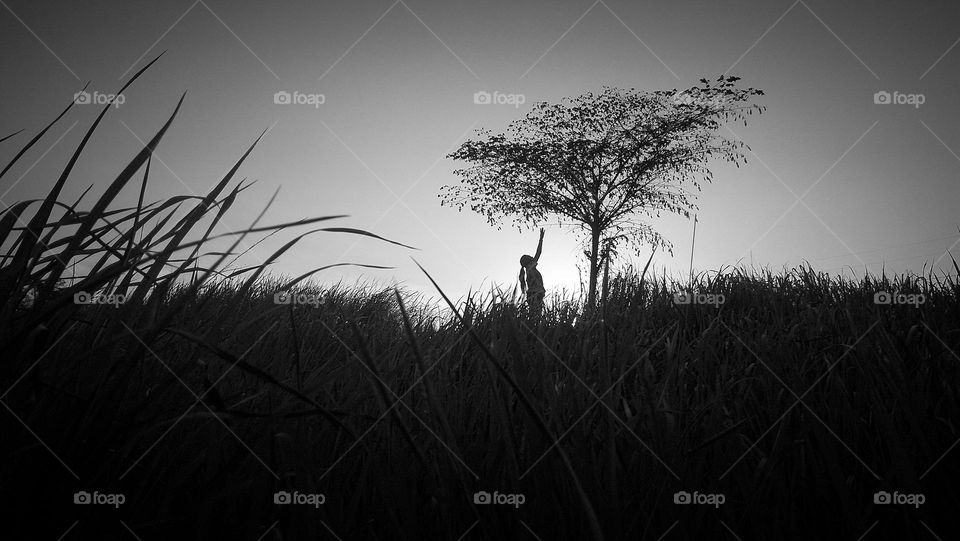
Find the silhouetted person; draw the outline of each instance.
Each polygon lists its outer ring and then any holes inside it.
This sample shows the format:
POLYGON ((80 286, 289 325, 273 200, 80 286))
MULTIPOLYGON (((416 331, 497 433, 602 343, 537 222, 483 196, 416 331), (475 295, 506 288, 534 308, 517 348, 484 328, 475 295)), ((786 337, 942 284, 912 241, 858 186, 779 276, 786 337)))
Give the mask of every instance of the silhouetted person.
POLYGON ((520 258, 521 270, 519 276, 522 292, 526 293, 528 305, 532 314, 539 314, 542 309, 545 294, 545 290, 541 273, 537 269, 537 264, 542 251, 542 246, 545 229, 541 228, 538 246, 534 256, 524 255, 520 258))

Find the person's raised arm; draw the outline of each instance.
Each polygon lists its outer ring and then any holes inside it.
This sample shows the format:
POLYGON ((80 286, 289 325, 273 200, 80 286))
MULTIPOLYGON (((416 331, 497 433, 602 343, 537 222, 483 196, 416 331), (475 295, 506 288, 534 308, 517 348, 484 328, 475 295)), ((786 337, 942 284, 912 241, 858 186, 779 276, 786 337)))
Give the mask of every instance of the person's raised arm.
POLYGON ((544 230, 542 227, 540 230, 540 236, 537 249, 533 259, 537 263, 542 251, 542 246, 544 235, 544 230))

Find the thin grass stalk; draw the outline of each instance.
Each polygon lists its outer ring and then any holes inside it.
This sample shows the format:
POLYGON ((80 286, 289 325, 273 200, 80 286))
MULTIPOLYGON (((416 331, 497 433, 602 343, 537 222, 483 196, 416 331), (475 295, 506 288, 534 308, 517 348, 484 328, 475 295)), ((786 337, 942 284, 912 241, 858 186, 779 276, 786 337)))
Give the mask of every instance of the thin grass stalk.
MULTIPOLYGON (((52 210, 67 179, 94 132, 112 104, 106 104, 101 112, 84 135, 80 143, 72 155, 57 181, 44 200, 37 212, 30 221, 21 236, 22 240, 12 265, 0 271, 0 298, 8 298, 11 290, 18 289, 23 285, 23 273, 28 268, 29 262, 38 256, 38 249, 42 250, 43 246, 38 246, 39 236, 49 220, 52 210)), ((135 81, 161 57, 162 53, 132 76, 116 94, 120 94, 135 81)))
POLYGON ((294 316, 294 303, 290 302, 288 311, 291 328, 291 338, 294 357, 294 366, 296 373, 297 390, 302 392, 302 372, 300 347, 300 341, 297 332, 296 318, 294 316))
POLYGON ((367 345, 355 323, 351 321, 350 326, 358 345, 360 353, 359 358, 367 368, 368 372, 372 376, 371 380, 375 393, 381 401, 381 406, 385 412, 389 412, 392 418, 399 428, 404 438, 415 454, 422 468, 426 470, 430 468, 421 450, 414 440, 412 435, 398 412, 397 403, 402 403, 401 398, 397 397, 396 402, 391 405, 387 395, 388 391, 373 360, 367 345))
POLYGON ((536 426, 542 431, 545 437, 552 445, 560 456, 579 496, 590 525, 594 541, 604 541, 604 535, 594 508, 579 479, 567 454, 560 445, 549 429, 546 423, 525 393, 477 335, 472 326, 467 326, 461 315, 454 305, 428 272, 419 263, 413 260, 432 283, 449 307, 458 321, 466 327, 467 331, 488 360, 502 377, 516 392, 521 403, 535 422, 536 426))
POLYGON ((165 255, 157 259, 147 272, 147 283, 136 288, 132 296, 133 302, 140 302, 146 294, 150 282, 156 279, 169 256, 172 252, 171 248, 180 246, 187 234, 206 212, 217 196, 221 192, 262 137, 262 133, 242 155, 224 177, 198 204, 191 212, 179 222, 172 231, 160 238, 157 242, 161 242, 169 238, 165 255))
POLYGON ((283 383, 266 372, 252 365, 221 348, 208 342, 201 337, 179 329, 167 328, 166 332, 178 335, 200 345, 218 357, 245 372, 280 389, 314 407, 316 412, 329 422, 356 440, 356 435, 351 429, 339 421, 329 410, 299 391, 283 383))
MULTIPOLYGON (((47 125, 33 138, 26 144, 22 148, 0 172, 0 179, 12 168, 26 152, 36 144, 48 130, 62 118, 75 104, 77 100, 71 100, 67 107, 52 121, 47 125)), ((23 131, 22 129, 4 138, 0 142, 9 138, 23 131)), ((85 91, 89 85, 89 81, 80 91, 85 91)))
MULTIPOLYGON (((607 404, 607 408, 611 415, 615 415, 615 409, 619 396, 619 388, 613 389, 611 372, 613 368, 608 352, 608 335, 609 329, 607 317, 608 311, 609 281, 609 263, 610 259, 609 254, 605 259, 603 281, 603 292, 601 302, 601 349, 600 376, 604 390, 610 391, 604 399, 607 404)), ((605 485, 607 489, 606 507, 608 516, 614 516, 613 508, 618 500, 616 443, 615 436, 616 422, 607 417, 606 430, 604 435, 605 443, 605 455, 604 459, 605 467, 605 485)))
POLYGON ((47 281, 47 287, 52 288, 59 280, 66 265, 74 256, 77 251, 82 240, 86 238, 96 222, 114 199, 140 168, 149 158, 173 122, 183 103, 186 93, 183 93, 173 112, 162 127, 135 157, 126 166, 94 205, 79 227, 76 233, 70 237, 71 241, 52 264, 47 281))
POLYGON ((1 143, 6 140, 11 138, 24 131, 24 129, 21 129, 1 138, 0 139, 0 143, 1 143))
POLYGON ((395 296, 400 310, 404 326, 414 357, 415 362, 421 376, 428 401, 443 430, 445 439, 459 455, 459 448, 452 429, 439 402, 432 382, 427 376, 429 372, 424 361, 423 355, 413 330, 408 313, 402 298, 398 290, 394 289, 395 296))

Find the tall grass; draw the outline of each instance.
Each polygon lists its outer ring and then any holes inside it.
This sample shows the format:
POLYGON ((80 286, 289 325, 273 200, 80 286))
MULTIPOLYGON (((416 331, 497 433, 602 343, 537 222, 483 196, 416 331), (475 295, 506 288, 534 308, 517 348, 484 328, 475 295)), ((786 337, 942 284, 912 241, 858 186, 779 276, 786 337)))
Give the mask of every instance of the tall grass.
MULTIPOLYGON (((177 113, 171 117, 91 207, 58 201, 62 186, 100 116, 45 199, 14 204, 0 215, 2 330, 2 506, 12 539, 71 538, 211 539, 792 539, 949 538, 958 529, 951 512, 960 502, 955 489, 960 335, 956 276, 871 276, 858 281, 833 279, 806 266, 778 273, 732 268, 698 276, 692 283, 627 271, 608 276, 602 309, 584 313, 580 298, 554 295, 538 318, 527 314, 514 298, 499 291, 472 294, 439 312, 408 291, 322 285, 307 275, 290 279, 269 275, 266 265, 231 270, 241 239, 337 218, 329 216, 270 226, 258 224, 222 238, 212 230, 248 185, 232 181, 252 145, 210 193, 116 209, 112 203, 125 187, 147 186, 151 154, 177 113), (924 506, 874 505, 873 495, 879 490, 926 496, 924 506), (72 503, 79 490, 125 495, 120 508, 72 503), (674 504, 677 491, 723 494, 720 507, 674 504), (874 294, 885 291, 926 296, 919 306, 874 304, 874 294), (277 491, 325 495, 319 506, 274 504, 277 491), (725 297, 719 306, 675 303, 675 294, 684 289, 725 297), (476 505, 477 491, 524 495, 523 505, 476 505), (126 295, 117 305, 76 303, 75 294, 126 295), (232 237, 232 248, 204 256, 204 245, 232 237), (62 271, 83 260, 90 271, 68 280, 62 271), (277 293, 312 302, 282 304, 277 293)), ((269 257, 267 265, 294 246, 300 235, 269 257)), ((316 230, 373 235, 357 229, 324 227, 316 230)))

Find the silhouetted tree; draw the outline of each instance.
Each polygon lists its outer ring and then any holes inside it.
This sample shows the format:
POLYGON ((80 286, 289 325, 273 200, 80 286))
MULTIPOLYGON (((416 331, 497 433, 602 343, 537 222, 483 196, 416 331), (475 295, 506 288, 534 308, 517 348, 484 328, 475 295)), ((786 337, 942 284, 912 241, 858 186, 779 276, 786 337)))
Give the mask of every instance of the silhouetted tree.
POLYGON ((597 279, 604 245, 611 252, 623 240, 639 251, 643 243, 666 248, 672 255, 672 245, 638 217, 641 213, 651 217, 664 210, 688 216, 696 208, 684 186, 691 183, 699 190, 702 179, 713 180, 706 163, 712 158, 720 158, 738 165, 744 158, 744 142, 719 135, 723 122, 746 122, 746 116, 765 111, 765 107, 749 103, 754 96, 764 95, 762 90, 736 87, 737 77, 720 76, 716 81, 700 80, 700 85, 684 90, 639 91, 604 87, 600 94, 589 93, 554 105, 539 101, 525 117, 511 123, 504 134, 491 134, 489 130, 479 130, 477 140, 468 140, 447 157, 473 163, 469 168, 455 170, 462 183, 441 188, 442 203, 484 214, 490 224, 500 227, 506 218, 519 228, 536 226, 552 217, 573 220, 584 235, 590 264, 588 304, 592 306, 596 301, 597 279))

